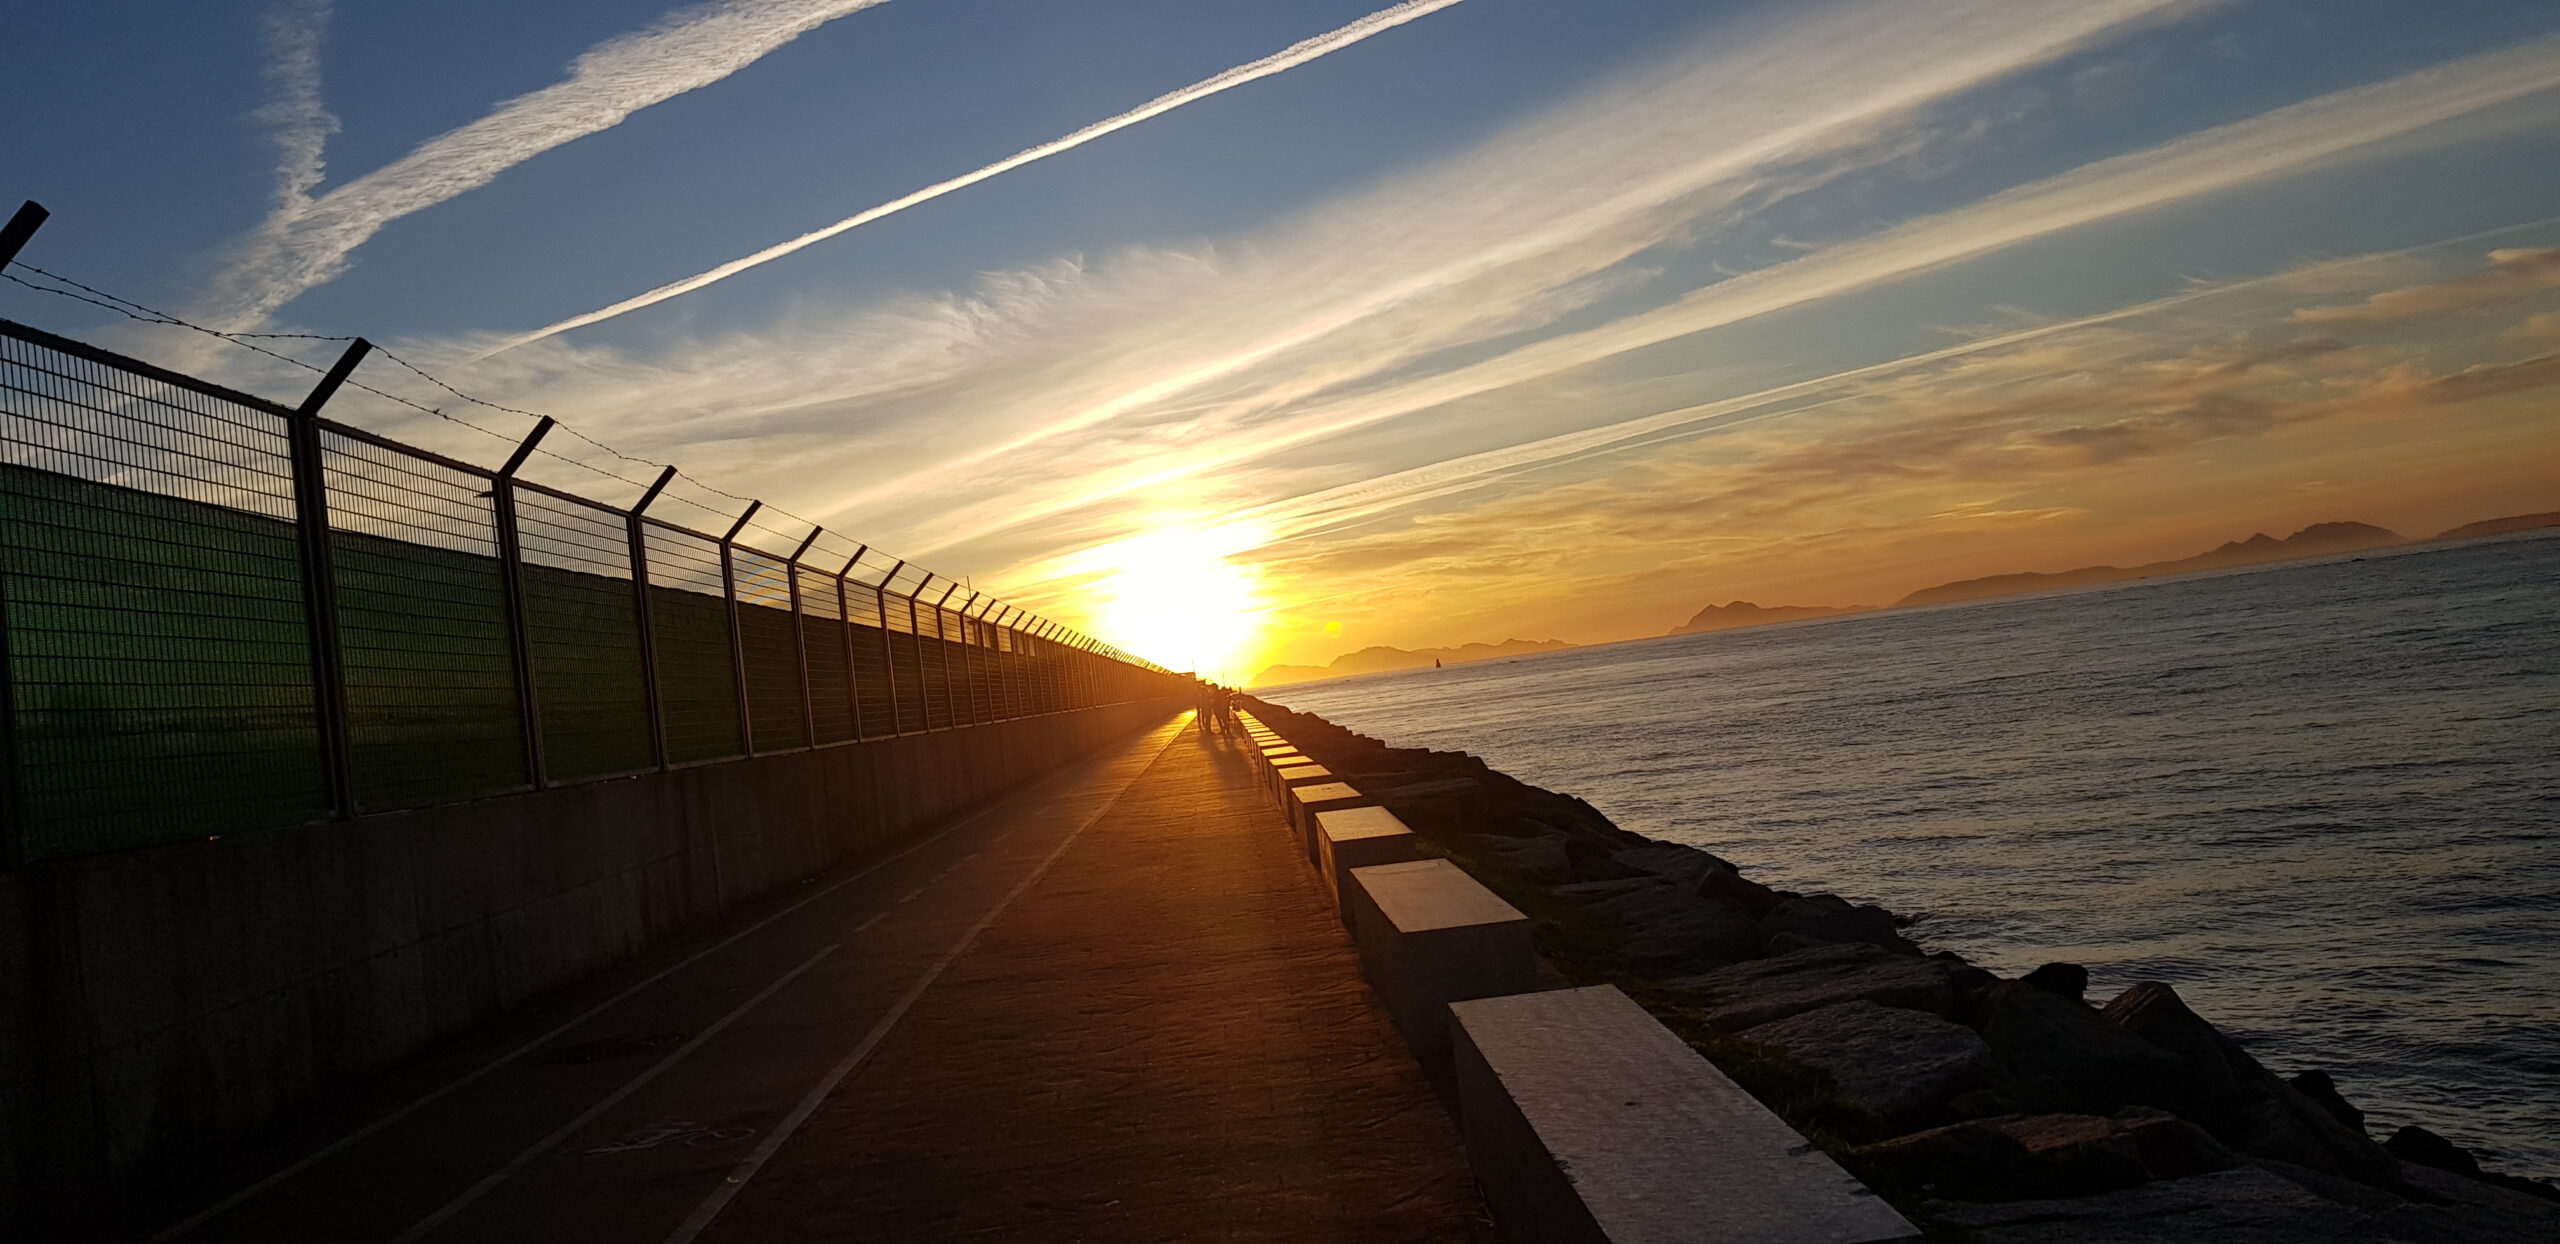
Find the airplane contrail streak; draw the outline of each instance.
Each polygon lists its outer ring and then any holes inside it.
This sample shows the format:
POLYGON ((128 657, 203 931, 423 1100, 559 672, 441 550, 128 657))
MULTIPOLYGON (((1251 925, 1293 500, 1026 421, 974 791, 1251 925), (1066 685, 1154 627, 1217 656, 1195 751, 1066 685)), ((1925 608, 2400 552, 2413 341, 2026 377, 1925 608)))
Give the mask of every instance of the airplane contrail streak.
POLYGON ((1459 3, 1463 0, 1405 0, 1332 31, 1302 41, 1272 55, 1224 71, 1054 140, 1034 146, 971 172, 910 193, 779 244, 588 313, 574 316, 501 342, 466 359, 473 363, 545 338, 610 319, 688 293, 890 215, 1060 153, 1196 101, 1311 61, 1459 3))

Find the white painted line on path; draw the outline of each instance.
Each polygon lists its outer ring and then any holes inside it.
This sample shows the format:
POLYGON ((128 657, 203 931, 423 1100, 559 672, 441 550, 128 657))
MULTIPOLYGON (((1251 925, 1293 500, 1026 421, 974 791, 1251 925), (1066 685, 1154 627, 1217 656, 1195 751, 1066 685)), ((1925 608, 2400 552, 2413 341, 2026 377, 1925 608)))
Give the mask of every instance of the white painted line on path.
POLYGON ((1179 735, 1162 743, 1155 757, 1076 828, 933 965, 864 1036, 861 1041, 812 1088, 792 1110, 666 1240, 664 1244, 691 1244, 721 1211, 837 1087, 871 1055, 893 1027, 954 962, 1025 893, 1042 878, 1084 831, 1109 813, 1179 735))
POLYGON ((924 887, 919 887, 895 901, 899 905, 903 905, 919 897, 925 892, 924 887))
POLYGON ((583 1112, 531 1146, 449 1202, 392 1239, 391 1244, 413 1244, 499 1186, 527 1166, 613 1108, 840 947, 841 943, 831 943, 783 974, 742 1004, 583 1112))
POLYGON ((856 935, 867 931, 888 916, 889 912, 883 911, 875 914, 853 930, 856 935))

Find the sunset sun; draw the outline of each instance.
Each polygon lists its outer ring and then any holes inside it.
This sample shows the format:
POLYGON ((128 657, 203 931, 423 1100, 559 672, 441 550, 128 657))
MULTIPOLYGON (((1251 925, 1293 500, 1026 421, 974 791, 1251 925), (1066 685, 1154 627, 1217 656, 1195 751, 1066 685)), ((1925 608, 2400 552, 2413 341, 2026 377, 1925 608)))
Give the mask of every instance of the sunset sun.
POLYGON ((1171 667, 1195 671, 1211 679, 1235 682, 1249 672, 1244 668, 1260 635, 1262 604, 1258 573, 1234 561, 1229 550, 1240 547, 1235 532, 1176 522, 1094 551, 1102 602, 1096 630, 1122 647, 1171 667))

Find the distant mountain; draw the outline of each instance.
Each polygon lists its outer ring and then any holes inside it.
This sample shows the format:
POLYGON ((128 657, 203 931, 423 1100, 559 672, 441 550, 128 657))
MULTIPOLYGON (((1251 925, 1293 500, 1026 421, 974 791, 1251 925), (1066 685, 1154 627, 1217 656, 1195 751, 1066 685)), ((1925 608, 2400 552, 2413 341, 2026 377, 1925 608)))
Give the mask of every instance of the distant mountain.
POLYGON ((1956 581, 1913 592, 1895 603, 1894 608, 1934 604, 2334 554, 2408 543, 2403 537, 2385 529, 2357 522, 2324 522, 2306 528, 2281 540, 2259 533, 2193 557, 2127 567, 2094 566, 2053 573, 2024 572, 1956 581))
POLYGON ((1849 613, 1870 611, 1873 606, 1787 606, 1763 607, 1752 602, 1736 600, 1723 605, 1711 605, 1700 610, 1687 621, 1668 633, 1674 635, 1708 632, 1849 613))
POLYGON ((1407 650, 1377 645, 1339 657, 1326 667, 1275 665, 1257 674, 1249 685, 1260 688, 1312 680, 1427 667, 1437 661, 1447 665, 1570 648, 1577 646, 1560 640, 1536 641, 1509 639, 1497 644, 1472 643, 1453 648, 1407 650))
POLYGON ((2477 521, 2454 528, 2432 537, 2432 541, 2439 541, 2474 538, 2531 530, 2560 527, 2560 512, 2548 512, 2477 521))

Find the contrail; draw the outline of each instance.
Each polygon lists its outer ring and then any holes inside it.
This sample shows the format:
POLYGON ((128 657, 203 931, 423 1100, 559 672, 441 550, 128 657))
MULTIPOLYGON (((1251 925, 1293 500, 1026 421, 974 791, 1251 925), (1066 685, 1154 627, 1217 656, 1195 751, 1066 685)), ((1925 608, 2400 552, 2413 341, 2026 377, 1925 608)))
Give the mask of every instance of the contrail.
POLYGON ((324 178, 326 141, 340 130, 339 120, 326 108, 322 95, 320 57, 331 14, 329 0, 279 0, 262 19, 261 42, 270 59, 263 73, 273 94, 269 103, 258 111, 255 117, 271 127, 270 137, 278 149, 277 211, 295 215, 311 203, 311 192, 324 178))
POLYGON ((1270 56, 1230 69, 1052 141, 1031 147, 974 171, 918 190, 769 248, 591 312, 575 316, 507 340, 468 358, 473 363, 557 334, 596 323, 688 293, 884 217, 1086 143, 1184 105, 1303 64, 1458 3, 1463 0, 1406 0, 1327 33, 1306 39, 1270 56))
POLYGON ((196 309, 197 316, 251 328, 298 295, 343 273, 349 255, 388 223, 485 185, 509 168, 568 142, 615 126, 637 111, 719 81, 814 28, 887 0, 716 0, 673 11, 647 29, 608 40, 580 54, 564 80, 506 101, 476 121, 430 139, 391 164, 314 198, 307 193, 318 182, 317 143, 334 124, 317 111, 316 85, 320 5, 306 4, 282 10, 270 19, 268 39, 277 62, 268 74, 282 89, 269 119, 282 128, 289 199, 239 247, 196 309))

